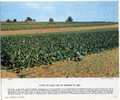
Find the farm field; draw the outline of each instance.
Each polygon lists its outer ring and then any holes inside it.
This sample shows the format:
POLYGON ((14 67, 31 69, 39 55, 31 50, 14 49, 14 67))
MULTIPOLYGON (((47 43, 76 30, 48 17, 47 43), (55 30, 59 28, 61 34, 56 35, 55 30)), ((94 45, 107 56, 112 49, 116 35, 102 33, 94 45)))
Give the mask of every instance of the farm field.
POLYGON ((2 31, 1 34, 1 51, 2 77, 27 77, 118 77, 119 71, 118 73, 119 68, 118 59, 118 24, 112 24, 110 25, 84 26, 80 27, 50 28, 43 29, 21 30, 2 31))
POLYGON ((63 27, 59 28, 61 27, 57 28, 58 27, 54 28, 47 28, 43 29, 45 28, 37 29, 30 29, 26 30, 20 29, 22 30, 16 30, 2 31, 1 30, 0 35, 17 35, 32 34, 36 34, 34 33, 41 34, 46 33, 61 32, 72 32, 87 31, 99 29, 101 30, 108 29, 116 29, 114 28, 118 29, 118 24, 110 24, 108 25, 96 25, 98 26, 95 25, 91 26, 93 25, 89 26, 75 27, 63 27))
POLYGON ((9 22, 11 23, 2 22, 1 25, 1 30, 3 31, 18 30, 22 30, 37 29, 44 29, 48 28, 46 29, 51 28, 57 28, 72 27, 82 27, 86 26, 84 27, 89 26, 98 26, 103 25, 101 26, 105 25, 108 25, 117 24, 119 23, 111 22, 71 22, 73 23, 69 22, 68 23, 62 22, 52 22, 54 23, 46 22, 27 22, 29 23, 25 22, 9 22))

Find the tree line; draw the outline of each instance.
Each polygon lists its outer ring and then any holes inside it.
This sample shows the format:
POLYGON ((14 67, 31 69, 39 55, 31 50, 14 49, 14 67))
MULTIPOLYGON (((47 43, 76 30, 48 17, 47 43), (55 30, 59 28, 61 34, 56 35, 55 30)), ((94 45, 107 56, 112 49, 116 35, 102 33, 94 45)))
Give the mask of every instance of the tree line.
MULTIPOLYGON (((35 22, 37 20, 30 18, 32 17, 28 17, 23 21, 26 22, 35 22)), ((71 16, 67 16, 69 17, 64 21, 67 22, 73 22, 73 18, 71 16)), ((5 21, 9 23, 10 22, 18 22, 16 18, 12 19, 14 20, 8 19, 5 21)), ((52 23, 54 23, 55 22, 53 18, 49 18, 49 22, 52 23)))

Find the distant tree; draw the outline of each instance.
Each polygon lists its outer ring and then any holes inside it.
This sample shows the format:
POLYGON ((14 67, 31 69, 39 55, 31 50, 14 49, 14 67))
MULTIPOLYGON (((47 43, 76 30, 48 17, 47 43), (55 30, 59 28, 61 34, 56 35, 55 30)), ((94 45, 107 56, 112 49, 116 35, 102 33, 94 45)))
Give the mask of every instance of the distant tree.
POLYGON ((54 22, 54 19, 53 18, 49 18, 49 22, 52 23, 54 22))
POLYGON ((32 20, 32 18, 31 17, 27 17, 25 21, 26 22, 31 22, 32 20))
POLYGON ((67 22, 73 22, 73 18, 70 16, 69 16, 66 21, 67 22))
POLYGON ((32 18, 31 17, 27 17, 27 20, 32 20, 32 18))
POLYGON ((11 20, 9 19, 7 19, 6 22, 11 22, 11 20))
POLYGON ((13 22, 17 22, 17 19, 13 19, 13 22))

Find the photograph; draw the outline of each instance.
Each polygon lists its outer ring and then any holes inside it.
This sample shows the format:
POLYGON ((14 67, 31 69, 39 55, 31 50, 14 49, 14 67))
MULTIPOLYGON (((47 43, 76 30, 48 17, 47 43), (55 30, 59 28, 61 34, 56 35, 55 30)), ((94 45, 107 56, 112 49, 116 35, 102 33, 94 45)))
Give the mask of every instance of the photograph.
POLYGON ((18 2, 12 1, 14 2, 0 2, 0 9, 1 17, 0 15, 1 30, 0 34, 1 38, 1 69, 0 74, 2 78, 99 78, 103 77, 108 78, 119 78, 119 45, 118 10, 118 1, 64 1, 52 2, 46 1, 39 2, 35 1, 31 2, 25 1, 27 2, 18 2))

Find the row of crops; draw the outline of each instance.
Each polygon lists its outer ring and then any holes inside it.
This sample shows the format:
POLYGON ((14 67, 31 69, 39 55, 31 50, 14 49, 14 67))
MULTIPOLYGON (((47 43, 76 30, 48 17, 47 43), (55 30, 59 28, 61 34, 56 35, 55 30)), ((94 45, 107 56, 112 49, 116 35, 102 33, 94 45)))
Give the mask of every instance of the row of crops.
POLYGON ((44 64, 51 64, 56 61, 63 60, 70 58, 71 60, 73 59, 76 52, 78 52, 81 54, 97 53, 102 51, 106 49, 110 49, 113 48, 118 47, 118 30, 113 29, 111 30, 105 30, 99 31, 101 30, 96 31, 86 32, 79 32, 59 33, 54 33, 39 35, 38 34, 34 35, 30 35, 12 36, 2 36, 1 39, 1 60, 2 68, 9 69, 22 68, 20 69, 24 68, 36 66, 44 64))

